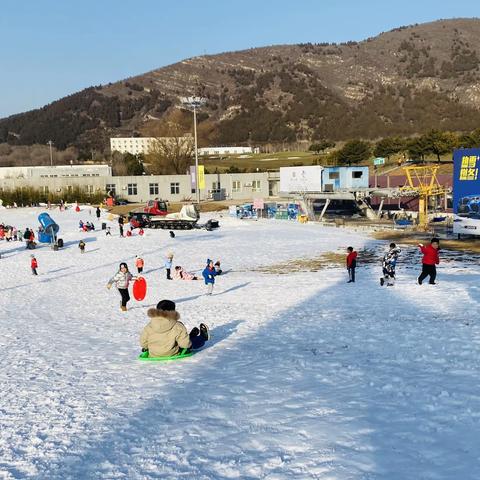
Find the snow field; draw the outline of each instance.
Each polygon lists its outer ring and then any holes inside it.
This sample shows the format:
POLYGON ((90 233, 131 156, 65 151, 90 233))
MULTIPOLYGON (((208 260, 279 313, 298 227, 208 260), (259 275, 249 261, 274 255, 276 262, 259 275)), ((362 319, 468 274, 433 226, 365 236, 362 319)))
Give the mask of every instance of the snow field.
MULTIPOLYGON (((439 285, 415 285, 417 270, 398 267, 398 284, 392 288, 379 288, 380 265, 358 268, 356 285, 347 285, 343 268, 276 275, 251 272, 250 268, 352 246, 378 247, 378 243, 355 232, 287 222, 250 222, 220 217, 221 228, 215 232, 179 232, 174 240, 164 231, 149 231, 146 237, 118 238, 112 222, 112 239, 101 232, 77 233, 78 219, 91 220, 87 212, 51 212, 68 247, 56 253, 46 248, 36 250, 40 276, 34 279, 29 270, 29 252, 14 243, 0 245, 4 295, 0 296, 0 364, 0 478, 67 478, 323 479, 477 479, 480 399, 479 393, 478 266, 450 264, 439 268, 439 285), (190 359, 164 364, 138 363, 138 335, 147 321, 146 310, 163 298, 173 299, 188 329, 204 320, 211 327, 212 339, 208 347, 190 359), (119 312, 119 293, 104 286, 125 259, 133 272, 134 254, 143 254, 149 291, 144 302, 131 302, 128 314, 119 312), (227 275, 219 277, 212 297, 205 297, 203 282, 166 281, 163 268, 164 254, 174 252, 174 263, 199 272, 208 257, 221 260, 227 275), (76 245, 81 237, 88 242, 83 256, 76 245)), ((2 211, 3 221, 23 226, 36 226, 37 209, 2 211)))

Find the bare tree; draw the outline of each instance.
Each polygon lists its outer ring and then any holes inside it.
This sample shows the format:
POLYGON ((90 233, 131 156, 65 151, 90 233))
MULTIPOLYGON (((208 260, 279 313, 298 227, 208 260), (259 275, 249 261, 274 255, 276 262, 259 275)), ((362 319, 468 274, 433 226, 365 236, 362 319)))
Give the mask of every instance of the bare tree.
POLYGON ((194 142, 190 132, 190 126, 188 122, 188 118, 184 112, 178 110, 171 113, 168 118, 149 126, 149 133, 154 139, 151 144, 149 153, 146 156, 146 162, 149 166, 148 169, 150 173, 157 174, 185 174, 188 168, 191 163, 194 152, 194 142))
POLYGON ((185 174, 190 166, 194 152, 194 143, 192 137, 180 136, 169 136, 167 137, 158 137, 153 140, 150 150, 146 157, 150 172, 154 174, 185 174))

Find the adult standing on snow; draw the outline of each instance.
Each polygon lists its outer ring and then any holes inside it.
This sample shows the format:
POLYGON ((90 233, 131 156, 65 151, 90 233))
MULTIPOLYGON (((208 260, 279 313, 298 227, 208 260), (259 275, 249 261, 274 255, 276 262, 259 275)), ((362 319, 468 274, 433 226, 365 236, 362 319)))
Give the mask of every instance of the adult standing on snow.
POLYGON ((130 299, 128 288, 129 284, 132 279, 137 279, 129 271, 126 263, 122 262, 119 267, 119 271, 110 279, 107 285, 107 288, 110 289, 113 284, 115 284, 121 296, 121 311, 127 311, 127 304, 130 299))
POLYGON ((438 265, 440 260, 439 257, 439 238, 432 238, 429 246, 425 246, 422 244, 418 244, 419 248, 423 255, 422 262, 422 272, 418 278, 418 284, 422 285, 424 279, 428 276, 430 277, 429 284, 435 285, 436 273, 436 265, 438 265))
POLYGON ((96 216, 99 221, 101 215, 101 211, 99 207, 97 205, 96 212, 96 216))

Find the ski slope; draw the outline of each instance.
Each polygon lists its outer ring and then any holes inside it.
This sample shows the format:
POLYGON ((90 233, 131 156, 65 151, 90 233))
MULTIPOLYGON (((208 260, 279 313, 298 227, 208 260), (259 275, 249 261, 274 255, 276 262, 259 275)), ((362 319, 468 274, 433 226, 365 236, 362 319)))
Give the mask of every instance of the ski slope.
MULTIPOLYGON (((397 268, 398 280, 394 288, 379 287, 380 264, 358 267, 356 284, 348 284, 345 269, 336 267, 313 272, 260 273, 254 268, 331 251, 344 251, 347 246, 381 249, 383 244, 357 232, 285 221, 243 221, 223 216, 218 231, 179 231, 173 240, 166 231, 147 231, 146 237, 119 238, 117 224, 111 221, 112 238, 99 231, 79 233, 78 219, 97 223, 93 210, 85 206, 81 213, 50 211, 66 247, 56 253, 44 245, 34 251, 39 264, 38 278, 30 273, 30 253, 21 242, 0 242, 2 283, 0 301, 0 479, 320 479, 325 480, 370 479, 477 479, 479 474, 480 400, 480 367, 479 292, 480 268, 476 264, 453 261, 440 265, 437 286, 414 284, 418 269, 410 266, 421 259, 415 248, 405 247, 397 268), (170 363, 137 362, 139 333, 147 322, 146 310, 165 297, 174 300, 187 329, 206 321, 213 336, 207 347, 192 358, 170 363), (104 288, 123 260, 133 269, 135 255, 143 255, 149 289, 144 302, 130 302, 127 314, 120 311, 118 292, 104 288), (219 277, 212 297, 205 296, 203 282, 166 281, 163 265, 166 252, 174 252, 174 263, 199 274, 208 258, 220 259, 227 274, 219 277), (86 253, 81 255, 77 245, 81 237, 86 243, 86 253)), ((40 209, 0 210, 0 222, 37 228, 40 209)))

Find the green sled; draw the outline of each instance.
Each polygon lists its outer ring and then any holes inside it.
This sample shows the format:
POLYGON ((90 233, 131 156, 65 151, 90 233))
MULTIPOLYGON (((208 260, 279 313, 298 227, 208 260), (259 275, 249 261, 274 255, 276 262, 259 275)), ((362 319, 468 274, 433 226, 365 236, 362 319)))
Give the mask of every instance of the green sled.
POLYGON ((184 358, 189 357, 190 357, 195 353, 192 351, 187 351, 187 349, 183 349, 179 354, 172 356, 149 357, 149 351, 143 352, 139 355, 138 359, 142 361, 157 361, 155 362, 164 361, 170 361, 184 358))

